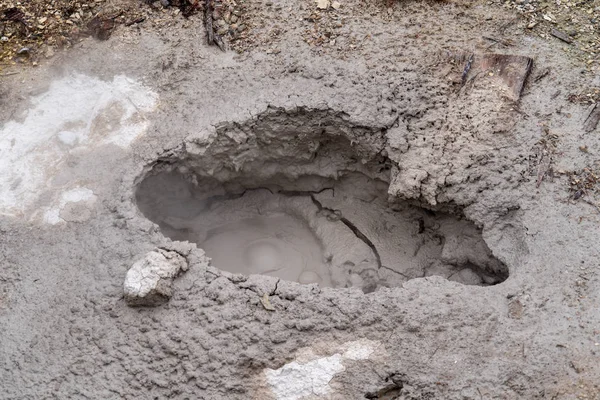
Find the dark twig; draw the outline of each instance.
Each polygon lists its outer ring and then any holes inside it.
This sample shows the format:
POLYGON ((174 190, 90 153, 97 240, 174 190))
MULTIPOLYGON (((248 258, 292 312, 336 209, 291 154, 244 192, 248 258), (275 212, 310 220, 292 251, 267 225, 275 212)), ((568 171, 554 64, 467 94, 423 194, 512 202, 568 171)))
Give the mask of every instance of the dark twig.
MULTIPOLYGON (((514 45, 511 41, 507 40, 497 39, 492 37, 486 36, 482 36, 483 39, 490 41, 494 43, 500 44, 504 46, 509 47, 514 45)), ((488 46, 488 48, 490 47, 492 46, 488 46)))
POLYGON ((463 70, 462 76, 461 78, 462 82, 461 86, 464 86, 465 82, 466 84, 467 76, 471 68, 474 56, 474 54, 471 54, 469 57, 463 70))
POLYGON ((145 21, 145 17, 142 16, 134 19, 130 21, 125 23, 124 25, 127 26, 131 26, 135 24, 140 23, 145 21))
POLYGON ((214 31, 212 16, 213 13, 212 0, 205 0, 204 13, 205 27, 207 35, 207 43, 210 45, 217 45, 222 51, 226 51, 225 45, 220 35, 216 34, 214 31))
POLYGON ((596 129, 597 126, 600 121, 600 108, 599 103, 595 103, 593 107, 591 107, 591 110, 584 121, 584 125, 583 128, 585 132, 590 132, 596 129))
POLYGON ((549 75, 550 71, 550 68, 546 68, 539 73, 537 75, 534 79, 535 84, 544 78, 549 75))
POLYGON ((548 173, 550 169, 551 161, 551 157, 548 155, 543 154, 542 158, 538 167, 538 172, 537 176, 536 187, 540 187, 544 178, 548 173))
POLYGON ((506 29, 517 22, 519 19, 518 17, 510 20, 499 28, 499 32, 503 35, 506 30, 506 29))

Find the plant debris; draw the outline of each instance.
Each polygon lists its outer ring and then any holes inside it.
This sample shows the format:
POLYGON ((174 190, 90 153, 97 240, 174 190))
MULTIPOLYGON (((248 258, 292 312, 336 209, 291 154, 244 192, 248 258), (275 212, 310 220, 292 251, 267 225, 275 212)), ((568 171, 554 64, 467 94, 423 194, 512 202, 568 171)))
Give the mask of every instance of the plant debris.
POLYGON ((496 0, 495 3, 500 3, 504 7, 514 9, 520 12, 527 31, 549 40, 559 40, 571 44, 563 49, 586 66, 589 71, 600 71, 600 3, 596 1, 550 0, 516 0, 502 1, 496 0))
MULTIPOLYGON (((218 46, 221 50, 225 51, 227 47, 224 38, 227 38, 229 42, 235 43, 241 37, 241 33, 245 30, 246 26, 240 22, 243 14, 244 8, 243 2, 236 2, 232 0, 161 0, 161 4, 165 7, 177 7, 183 16, 187 18, 203 9, 204 16, 204 23, 207 36, 207 44, 218 46)), ((157 1, 150 0, 151 4, 157 1)))
POLYGON ((216 45, 223 51, 227 50, 224 43, 219 33, 215 31, 213 24, 213 0, 205 0, 204 13, 204 18, 205 28, 207 35, 207 43, 210 45, 216 45))
POLYGON ((585 197, 586 202, 596 207, 600 212, 600 161, 597 161, 594 165, 584 168, 581 170, 573 172, 569 174, 571 192, 573 200, 578 200, 585 197))
POLYGON ((143 21, 143 11, 138 7, 121 8, 113 6, 110 0, 83 1, 77 0, 34 0, 26 1, 0 0, 0 68, 17 64, 29 63, 35 65, 42 55, 49 58, 54 55, 56 49, 70 47, 83 37, 92 35, 100 39, 107 39, 117 24, 129 24, 133 21, 143 21), (29 49, 25 53, 22 49, 29 49))
POLYGON ((546 125, 542 125, 542 136, 532 149, 533 153, 530 157, 530 166, 529 168, 530 174, 536 176, 536 187, 540 187, 544 179, 547 177, 551 179, 554 177, 554 171, 553 166, 554 160, 557 150, 559 139, 560 139, 558 135, 550 130, 546 125))
MULTIPOLYGON (((161 4, 166 7, 167 6, 173 6, 178 8, 184 17, 189 17, 198 11, 201 7, 200 0, 160 0, 161 4)), ((149 2, 155 2, 153 0, 149 2)))
POLYGON ((266 311, 274 311, 276 310, 272 305, 270 302, 269 297, 267 293, 265 293, 260 299, 261 303, 266 311))
POLYGON ((600 87, 592 87, 581 90, 579 93, 572 93, 567 96, 568 100, 573 103, 580 104, 592 104, 600 102, 600 87))
MULTIPOLYGON (((70 47, 85 37, 92 36, 100 40, 107 40, 118 26, 128 27, 136 24, 145 23, 158 28, 171 23, 175 18, 190 17, 205 9, 206 0, 143 0, 128 2, 109 0, 84 1, 80 0, 32 0, 26 1, 0 0, 0 71, 4 68, 20 64, 37 65, 41 58, 52 58, 58 49, 70 47)), ((245 7, 244 1, 224 0, 210 0, 210 4, 214 43, 223 49, 226 41, 237 47, 236 42, 244 37, 245 26, 242 21, 245 7)), ((197 23, 202 23, 200 18, 197 23)))
POLYGON ((585 132, 591 132, 595 130, 598 125, 600 121, 600 103, 595 103, 592 107, 586 118, 584 122, 583 128, 585 132))
POLYGON ((551 29, 550 34, 555 37, 559 39, 568 44, 570 44, 574 41, 568 35, 556 29, 551 29))

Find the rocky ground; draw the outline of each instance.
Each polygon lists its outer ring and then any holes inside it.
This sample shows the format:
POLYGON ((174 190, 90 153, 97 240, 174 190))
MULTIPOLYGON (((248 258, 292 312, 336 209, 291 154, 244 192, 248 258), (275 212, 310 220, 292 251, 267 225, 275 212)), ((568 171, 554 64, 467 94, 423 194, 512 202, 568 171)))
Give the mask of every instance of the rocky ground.
POLYGON ((0 2, 2 38, 0 100, 0 399, 60 398, 351 399, 600 399, 600 385, 599 173, 598 40, 599 5, 592 1, 467 2, 459 1, 247 1, 211 3, 212 32, 223 38, 227 51, 206 44, 204 2, 148 3, 131 0, 0 2), (391 208, 420 207, 428 213, 448 213, 474 222, 493 255, 509 268, 508 280, 493 286, 469 286, 434 276, 408 280, 400 286, 365 294, 360 290, 302 285, 270 277, 229 274, 211 263, 199 247, 170 240, 136 207, 135 190, 147 175, 162 168, 209 176, 226 183, 249 176, 264 180, 304 173, 332 178, 343 164, 296 164, 304 158, 299 142, 332 136, 345 138, 355 153, 344 167, 381 163, 389 169, 389 203, 391 208), (131 265, 143 266, 150 254, 161 263, 178 260, 154 307, 138 307, 123 289, 131 265), (489 52, 530 57, 534 62, 522 92, 513 90, 526 62, 487 66, 489 52), (300 139, 278 142, 279 133, 300 139))

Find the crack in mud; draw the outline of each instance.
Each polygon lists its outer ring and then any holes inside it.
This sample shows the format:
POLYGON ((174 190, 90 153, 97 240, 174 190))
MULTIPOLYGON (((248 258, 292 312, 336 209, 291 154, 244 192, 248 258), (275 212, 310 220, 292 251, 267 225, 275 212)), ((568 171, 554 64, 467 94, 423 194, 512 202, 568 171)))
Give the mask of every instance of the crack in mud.
POLYGON ((269 295, 271 296, 275 296, 278 288, 278 286, 281 281, 281 279, 278 279, 273 290, 271 291, 269 295))
MULTIPOLYGON (((277 193, 288 196, 309 196, 314 205, 316 206, 319 211, 327 211, 338 216, 340 221, 351 230, 356 237, 367 245, 373 252, 379 269, 384 268, 388 269, 394 272, 398 272, 382 265, 381 257, 374 243, 363 233, 360 230, 356 225, 346 218, 341 215, 340 211, 323 206, 314 196, 328 190, 332 190, 335 194, 335 188, 327 187, 317 191, 281 191, 277 193)), ((268 190, 273 193, 269 188, 268 190)))
POLYGON ((353 318, 340 308, 340 306, 331 299, 329 299, 330 304, 337 309, 340 313, 348 318, 348 319, 352 320, 355 318, 353 318))
POLYGON ((381 264, 380 268, 385 269, 393 273, 395 273, 407 279, 411 279, 412 278, 405 274, 403 274, 403 273, 386 266, 382 265, 381 264))
MULTIPOLYGON (((366 245, 370 247, 373 252, 375 256, 378 267, 378 269, 383 267, 380 255, 372 241, 364 234, 360 230, 358 227, 346 218, 340 215, 339 216, 339 220, 350 229, 359 240, 363 241, 366 245)), ((336 210, 325 207, 311 194, 310 197, 312 201, 317 207, 320 211, 324 210, 332 213, 338 215, 339 210, 336 210)))

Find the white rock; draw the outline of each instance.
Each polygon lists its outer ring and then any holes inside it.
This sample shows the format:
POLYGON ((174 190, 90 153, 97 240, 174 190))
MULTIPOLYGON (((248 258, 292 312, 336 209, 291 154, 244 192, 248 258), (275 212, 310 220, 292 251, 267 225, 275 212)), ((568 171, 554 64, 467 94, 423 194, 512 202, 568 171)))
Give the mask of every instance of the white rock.
POLYGON ((323 396, 330 392, 329 382, 336 374, 346 370, 342 363, 342 357, 339 353, 334 355, 317 359, 304 364, 294 361, 285 365, 281 368, 276 370, 266 369, 266 374, 267 380, 277 400, 298 400, 312 395, 323 396))
POLYGON ((154 306, 167 302, 172 295, 172 283, 174 278, 182 271, 187 271, 188 267, 186 259, 177 252, 160 249, 157 249, 146 254, 144 258, 136 262, 127 272, 124 284, 124 291, 125 299, 129 305, 136 306, 154 306))
POLYGON ((317 8, 326 10, 327 9, 328 9, 330 5, 330 1, 328 0, 316 0, 317 6, 317 8))
MULTIPOLYGON (((333 388, 329 384, 335 375, 342 373, 346 370, 344 362, 355 362, 370 359, 382 343, 363 338, 337 346, 327 346, 327 349, 334 353, 330 356, 322 357, 317 356, 315 351, 312 347, 299 349, 296 354, 296 359, 276 370, 265 368, 264 373, 272 395, 277 400, 297 400, 321 398, 334 398, 333 388)), ((322 346, 318 354, 324 350, 322 346)))

